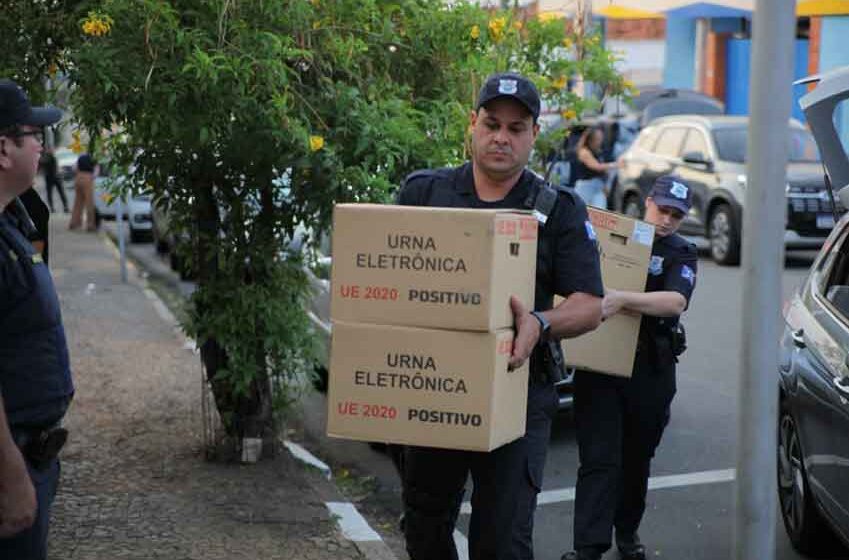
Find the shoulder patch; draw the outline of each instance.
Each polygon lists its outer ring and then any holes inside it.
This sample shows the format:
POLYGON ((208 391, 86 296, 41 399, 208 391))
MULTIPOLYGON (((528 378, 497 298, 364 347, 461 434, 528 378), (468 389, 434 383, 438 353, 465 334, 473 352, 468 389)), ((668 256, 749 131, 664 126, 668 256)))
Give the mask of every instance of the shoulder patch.
POLYGON ((588 239, 592 241, 597 241, 597 235, 590 221, 586 219, 585 223, 585 227, 587 234, 588 239))
POLYGON ((687 265, 683 265, 681 271, 681 276, 686 280, 692 285, 694 285, 696 275, 693 269, 687 265))

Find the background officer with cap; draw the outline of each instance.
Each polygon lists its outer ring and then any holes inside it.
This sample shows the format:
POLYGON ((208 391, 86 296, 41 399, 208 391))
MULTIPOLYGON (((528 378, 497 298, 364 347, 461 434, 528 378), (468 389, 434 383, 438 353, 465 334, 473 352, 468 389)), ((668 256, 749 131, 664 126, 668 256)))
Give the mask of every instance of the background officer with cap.
POLYGON ((558 339, 577 336, 595 328, 600 323, 602 287, 595 237, 583 202, 568 191, 556 191, 525 167, 539 130, 540 97, 533 83, 517 73, 503 73, 489 77, 480 91, 477 105, 470 117, 472 160, 459 167, 415 172, 408 177, 397 198, 400 205, 476 208, 525 208, 538 210, 540 222, 534 310, 527 310, 515 297, 511 301, 517 332, 510 367, 519 367, 530 357, 526 436, 488 453, 413 447, 406 448, 402 475, 407 549, 412 560, 450 560, 458 558, 453 539, 454 525, 469 471, 474 483, 469 539, 470 559, 492 559, 533 558, 531 537, 533 514, 542 481, 542 474, 557 397, 553 384, 558 364, 550 350, 559 346, 558 339), (567 298, 552 310, 554 293, 567 298))
POLYGON ((73 393, 68 352, 57 295, 48 269, 41 255, 36 252, 27 237, 31 224, 17 197, 32 186, 42 151, 43 127, 57 122, 62 115, 56 108, 32 108, 23 90, 10 80, 0 80, 0 390, 2 394, 0 401, 0 558, 25 560, 46 558, 49 508, 57 489, 59 468, 56 456, 66 437, 66 432, 58 426, 67 409, 73 393))
POLYGON ((574 528, 574 551, 564 555, 564 559, 597 560, 610 548, 613 528, 621 557, 627 560, 646 559, 645 550, 636 534, 644 511, 651 460, 669 419, 671 402, 676 391, 675 365, 679 354, 684 351, 683 330, 679 332, 679 318, 688 306, 695 286, 697 267, 697 254, 695 246, 676 233, 692 202, 692 190, 681 178, 663 175, 655 183, 646 201, 645 220, 656 227, 645 293, 608 290, 603 301, 604 319, 621 312, 643 314, 637 351, 631 379, 588 372, 577 372, 575 383, 575 416, 580 464, 576 489, 574 528))

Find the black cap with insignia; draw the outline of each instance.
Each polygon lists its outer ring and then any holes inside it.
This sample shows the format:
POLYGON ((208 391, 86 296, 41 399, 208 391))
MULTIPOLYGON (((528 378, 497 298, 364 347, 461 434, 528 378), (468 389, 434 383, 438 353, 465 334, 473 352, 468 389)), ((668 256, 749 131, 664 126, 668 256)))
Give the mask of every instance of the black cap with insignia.
POLYGON ((59 109, 52 107, 32 107, 24 90, 13 81, 3 78, 0 82, 0 131, 16 126, 25 125, 37 127, 42 127, 54 124, 61 119, 62 113, 59 109))
POLYGON ((533 117, 534 121, 538 119, 541 106, 540 95, 535 85, 527 78, 520 74, 512 72, 494 74, 488 77, 479 93, 476 109, 480 108, 496 98, 505 97, 513 98, 527 108, 533 117))

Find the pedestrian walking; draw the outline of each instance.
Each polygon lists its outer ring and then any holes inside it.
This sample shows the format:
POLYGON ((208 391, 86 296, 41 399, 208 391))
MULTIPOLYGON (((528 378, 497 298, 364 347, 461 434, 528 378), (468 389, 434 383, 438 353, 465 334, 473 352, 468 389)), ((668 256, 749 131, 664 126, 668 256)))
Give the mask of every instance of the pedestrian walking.
POLYGON ((63 183, 59 175, 58 164, 53 148, 51 147, 45 149, 41 163, 45 183, 47 203, 52 214, 55 210, 53 199, 53 191, 56 190, 61 201, 64 213, 68 213, 69 209, 66 195, 63 183))
POLYGON ((646 554, 637 532, 644 513, 651 461, 670 417, 670 406, 676 391, 676 361, 685 346, 679 316, 686 310, 695 288, 697 269, 697 254, 695 246, 676 233, 692 204, 692 194, 689 184, 676 176, 662 176, 656 181, 646 201, 645 220, 656 227, 645 293, 608 290, 603 301, 603 314, 605 318, 624 312, 642 314, 636 355, 631 378, 625 378, 583 371, 576 373, 574 410, 580 462, 576 492, 574 523, 574 551, 564 555, 562 560, 598 560, 611 547, 613 529, 620 555, 624 560, 645 560, 646 554))
POLYGON ((467 476, 471 472, 473 484, 469 547, 470 559, 533 559, 532 528, 537 495, 541 487, 552 418, 556 412, 557 398, 553 383, 561 374, 562 356, 559 352, 559 340, 580 335, 595 328, 600 323, 602 289, 598 251, 584 203, 569 190, 553 188, 525 167, 539 130, 540 99, 536 86, 524 76, 510 72, 489 76, 479 93, 477 104, 470 116, 472 159, 459 167, 418 171, 408 176, 397 200, 401 205, 471 208, 534 208, 540 222, 534 309, 527 309, 515 298, 511 300, 517 334, 509 365, 519 367, 530 357, 526 435, 489 453, 414 447, 405 448, 403 464, 404 533, 411 560, 453 560, 458 558, 452 535, 467 476), (566 298, 556 308, 552 308, 555 293, 566 298))
POLYGON ((96 231, 97 227, 96 209, 94 199, 94 185, 96 164, 93 158, 88 154, 83 154, 78 158, 74 184, 75 196, 69 226, 70 230, 80 229, 84 222, 86 231, 96 231))
POLYGON ((23 90, 10 80, 0 80, 0 388, 2 395, 0 402, 0 557, 18 560, 42 560, 46 559, 49 510, 57 489, 59 474, 58 452, 68 435, 59 425, 72 398, 73 388, 67 347, 58 299, 48 267, 27 238, 29 224, 25 223, 17 197, 31 187, 37 173, 39 158, 42 152, 43 128, 58 121, 62 115, 56 108, 32 108, 23 90))

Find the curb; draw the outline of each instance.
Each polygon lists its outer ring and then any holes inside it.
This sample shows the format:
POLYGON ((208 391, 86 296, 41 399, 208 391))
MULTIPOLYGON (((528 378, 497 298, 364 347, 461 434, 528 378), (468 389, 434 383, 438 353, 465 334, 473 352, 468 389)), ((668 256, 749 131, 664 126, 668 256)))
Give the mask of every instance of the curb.
MULTIPOLYGON (((340 496, 336 487, 319 492, 319 494, 332 495, 334 499, 323 501, 344 538, 352 542, 367 560, 397 560, 397 558, 378 533, 374 531, 353 503, 335 499, 340 496)), ((182 342, 185 349, 198 353, 195 341, 186 336, 180 327, 179 323, 163 301, 148 285, 145 276, 141 275, 141 282, 136 278, 129 281, 140 286, 162 320, 174 330, 176 338, 182 342)), ((179 279, 175 276, 145 267, 145 259, 139 257, 128 244, 126 250, 128 269, 138 274, 144 269, 144 273, 166 284, 169 289, 179 292, 179 279)), ((332 481, 332 471, 330 467, 299 444, 284 439, 283 444, 292 456, 300 462, 319 471, 326 481, 332 481)), ((104 227, 105 235, 102 239, 118 260, 117 234, 112 228, 104 227)))

